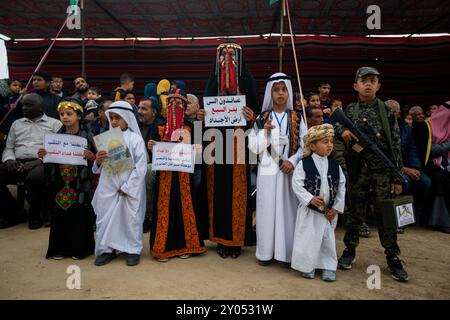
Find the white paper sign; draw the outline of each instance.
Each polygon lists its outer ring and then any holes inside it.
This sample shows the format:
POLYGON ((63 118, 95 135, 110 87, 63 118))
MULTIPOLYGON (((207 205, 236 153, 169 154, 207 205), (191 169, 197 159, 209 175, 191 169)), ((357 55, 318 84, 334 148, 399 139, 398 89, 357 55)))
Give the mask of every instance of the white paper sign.
POLYGON ((82 137, 72 135, 64 134, 44 134, 44 147, 47 153, 43 160, 44 163, 52 163, 74 165, 87 165, 87 160, 83 158, 84 149, 88 148, 87 147, 87 139, 82 137))
POLYGON ((205 126, 208 127, 237 126, 246 126, 246 120, 242 112, 243 108, 246 104, 246 99, 245 95, 240 95, 238 96, 228 96, 206 97, 203 98, 204 108, 206 112, 205 121, 205 126))
POLYGON ((177 143, 161 142, 156 142, 152 150, 152 171, 173 171, 193 173, 195 164, 195 152, 194 145, 190 144, 177 143))
POLYGON ((412 203, 409 203, 405 204, 396 206, 396 210, 397 216, 398 227, 402 227, 411 224, 415 222, 414 214, 413 205, 412 203))

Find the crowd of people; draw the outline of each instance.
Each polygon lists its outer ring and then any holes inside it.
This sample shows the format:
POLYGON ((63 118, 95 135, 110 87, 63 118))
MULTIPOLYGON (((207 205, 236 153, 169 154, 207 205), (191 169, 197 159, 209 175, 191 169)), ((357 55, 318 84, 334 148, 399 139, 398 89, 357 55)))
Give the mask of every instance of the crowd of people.
POLYGON ((397 234, 406 229, 384 224, 379 200, 402 194, 413 195, 416 224, 450 233, 450 101, 427 108, 402 106, 395 100, 382 101, 376 97, 383 78, 377 69, 368 66, 358 69, 354 78, 355 102, 345 107, 339 98, 332 95, 332 83, 324 80, 302 100, 303 95, 293 90, 290 77, 283 73, 276 73, 268 78, 262 105, 257 92, 256 81, 244 61, 241 47, 234 43, 223 43, 217 48, 216 59, 203 96, 246 96, 242 114, 247 123, 242 126, 216 127, 214 138, 194 142, 195 131, 204 129, 208 113, 197 96, 191 94, 183 81, 163 80, 145 85, 143 98, 135 96, 133 75, 125 73, 120 76, 120 84, 109 96, 82 77, 74 78, 74 93, 69 95, 62 78, 40 71, 33 74, 31 90, 27 92, 18 80, 9 78, 1 92, 0 137, 2 156, 0 167, 0 228, 7 228, 27 220, 30 230, 50 226, 49 243, 46 257, 58 260, 68 257, 79 259, 95 254, 95 265, 101 266, 110 262, 120 253, 127 253, 127 266, 138 265, 143 246, 143 233, 150 232, 151 256, 163 263, 174 257, 187 258, 206 252, 205 239, 217 243, 217 254, 223 258, 238 258, 244 246, 256 245, 256 258, 263 267, 279 261, 301 272, 304 277, 313 279, 318 271, 324 281, 335 281, 337 268, 350 270, 355 260, 359 238, 370 236, 370 215, 374 216, 389 268, 395 280, 407 281, 409 277, 401 262, 397 234), (193 173, 152 170, 152 149, 160 142, 194 143, 198 152, 210 150, 210 160, 196 162, 193 173), (83 153, 87 166, 45 163, 44 135, 50 133, 69 134, 85 138, 89 142, 83 153), (96 148, 94 137, 113 128, 120 128, 133 163, 130 169, 112 176, 103 168, 109 153, 96 148), (331 116, 338 108, 353 122, 360 126, 403 175, 403 179, 392 172, 371 149, 358 149, 358 136, 331 116), (334 230, 342 220, 346 228, 344 253, 337 258, 334 230), (244 155, 235 140, 241 129, 249 132, 244 141, 244 155), (17 198, 12 195, 7 185, 17 185, 17 198), (249 153, 257 155, 257 163, 251 163, 249 153), (234 161, 223 163, 223 156, 234 161), (29 205, 28 213, 24 204, 25 197, 29 205))

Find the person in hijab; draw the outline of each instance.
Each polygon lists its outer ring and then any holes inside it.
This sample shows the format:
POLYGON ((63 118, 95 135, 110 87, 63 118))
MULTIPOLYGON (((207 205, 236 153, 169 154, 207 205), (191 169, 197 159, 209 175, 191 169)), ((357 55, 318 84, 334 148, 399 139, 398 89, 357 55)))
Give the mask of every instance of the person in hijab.
POLYGON ((293 92, 290 78, 285 73, 275 73, 268 79, 261 114, 257 119, 256 124, 249 136, 249 149, 254 153, 260 155, 260 162, 258 168, 256 202, 256 230, 257 240, 256 257, 261 265, 268 265, 273 259, 287 263, 291 261, 296 212, 299 203, 292 190, 292 173, 303 155, 303 138, 306 133, 306 126, 302 118, 298 118, 297 112, 293 111, 293 92))
POLYGON ((157 88, 156 84, 151 82, 152 83, 147 83, 144 88, 144 99, 148 99, 151 97, 157 97, 157 88))
POLYGON ((138 264, 143 246, 142 234, 146 203, 145 180, 147 168, 147 151, 137 122, 130 104, 125 101, 118 101, 113 103, 105 112, 110 124, 110 130, 119 126, 122 131, 127 151, 131 154, 133 165, 132 169, 110 176, 103 169, 103 163, 107 157, 107 151, 98 151, 93 168, 93 173, 100 173, 100 179, 92 201, 93 208, 97 216, 96 227, 97 234, 95 252, 96 257, 95 265, 102 266, 112 261, 116 256, 116 251, 127 253, 127 266, 134 266, 138 264))
MULTIPOLYGON (((254 245, 254 235, 252 225, 252 209, 250 180, 250 167, 247 157, 239 153, 238 145, 233 137, 241 131, 252 128, 257 115, 260 111, 255 79, 246 66, 242 57, 242 48, 239 44, 227 42, 218 46, 215 64, 207 84, 204 96, 223 96, 246 95, 246 105, 243 109, 243 116, 247 121, 247 126, 229 127, 219 127, 215 128, 222 138, 222 146, 214 142, 214 154, 210 154, 212 161, 203 165, 202 177, 203 195, 202 211, 204 216, 209 216, 209 240, 217 243, 217 253, 223 258, 231 257, 236 258, 240 257, 242 245, 254 245), (224 164, 223 159, 234 159, 233 164, 224 164), (235 134, 230 137, 226 135, 227 130, 233 130, 235 134), (234 155, 226 155, 231 144, 234 155), (215 155, 224 154, 222 161, 215 155)), ((202 108, 198 113, 198 119, 204 121, 206 113, 202 108)), ((212 141, 208 141, 204 144, 204 148, 208 148, 212 141)), ((247 141, 245 141, 245 150, 247 150, 247 141)))
MULTIPOLYGON (((171 257, 189 258, 191 254, 199 254, 206 251, 201 233, 202 223, 201 219, 196 211, 193 178, 193 174, 185 172, 167 171, 158 171, 154 192, 155 205, 152 218, 152 226, 150 236, 151 255, 160 262, 167 262, 171 257)), ((151 151, 157 141, 191 144, 191 139, 194 135, 192 122, 186 120, 184 115, 188 101, 185 93, 179 88, 167 95, 168 113, 166 124, 159 127, 153 139, 149 141, 148 147, 151 151)))
POLYGON ((161 117, 165 120, 167 117, 168 108, 167 105, 167 96, 170 90, 171 86, 170 82, 166 79, 161 79, 163 80, 160 80, 157 86, 157 95, 158 95, 161 108, 160 109, 160 113, 161 117))

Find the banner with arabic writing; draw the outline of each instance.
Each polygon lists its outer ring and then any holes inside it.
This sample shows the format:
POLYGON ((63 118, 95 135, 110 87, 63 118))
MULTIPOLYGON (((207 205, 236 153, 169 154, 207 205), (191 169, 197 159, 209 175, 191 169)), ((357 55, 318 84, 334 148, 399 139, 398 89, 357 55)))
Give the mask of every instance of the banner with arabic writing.
POLYGON ((44 134, 44 147, 47 153, 43 160, 44 163, 52 163, 74 165, 83 165, 87 166, 87 161, 83 155, 84 151, 87 147, 87 139, 82 137, 72 135, 64 134, 44 134))
POLYGON ((242 112, 243 108, 246 104, 246 99, 245 95, 238 95, 236 96, 228 96, 206 97, 203 98, 205 113, 206 111, 205 124, 206 127, 214 127, 237 126, 246 126, 246 120, 242 112))
POLYGON ((173 171, 193 173, 195 165, 195 158, 196 154, 194 145, 190 144, 179 143, 161 142, 157 142, 154 146, 152 150, 152 171, 173 171))

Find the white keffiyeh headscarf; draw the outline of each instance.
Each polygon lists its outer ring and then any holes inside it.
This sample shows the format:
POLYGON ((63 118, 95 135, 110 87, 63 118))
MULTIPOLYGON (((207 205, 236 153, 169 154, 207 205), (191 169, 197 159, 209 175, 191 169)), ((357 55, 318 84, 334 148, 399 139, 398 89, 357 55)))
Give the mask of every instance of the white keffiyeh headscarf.
POLYGON ((293 110, 293 91, 291 81, 287 75, 283 73, 274 73, 267 81, 266 87, 262 109, 262 113, 273 109, 272 89, 273 85, 280 82, 284 82, 288 90, 288 94, 289 94, 286 108, 289 110, 293 110))
POLYGON ((105 113, 108 120, 111 128, 111 124, 109 116, 110 111, 119 115, 124 119, 127 124, 129 129, 133 132, 141 136, 141 132, 135 116, 134 113, 133 108, 128 102, 124 101, 117 101, 112 103, 105 113))

